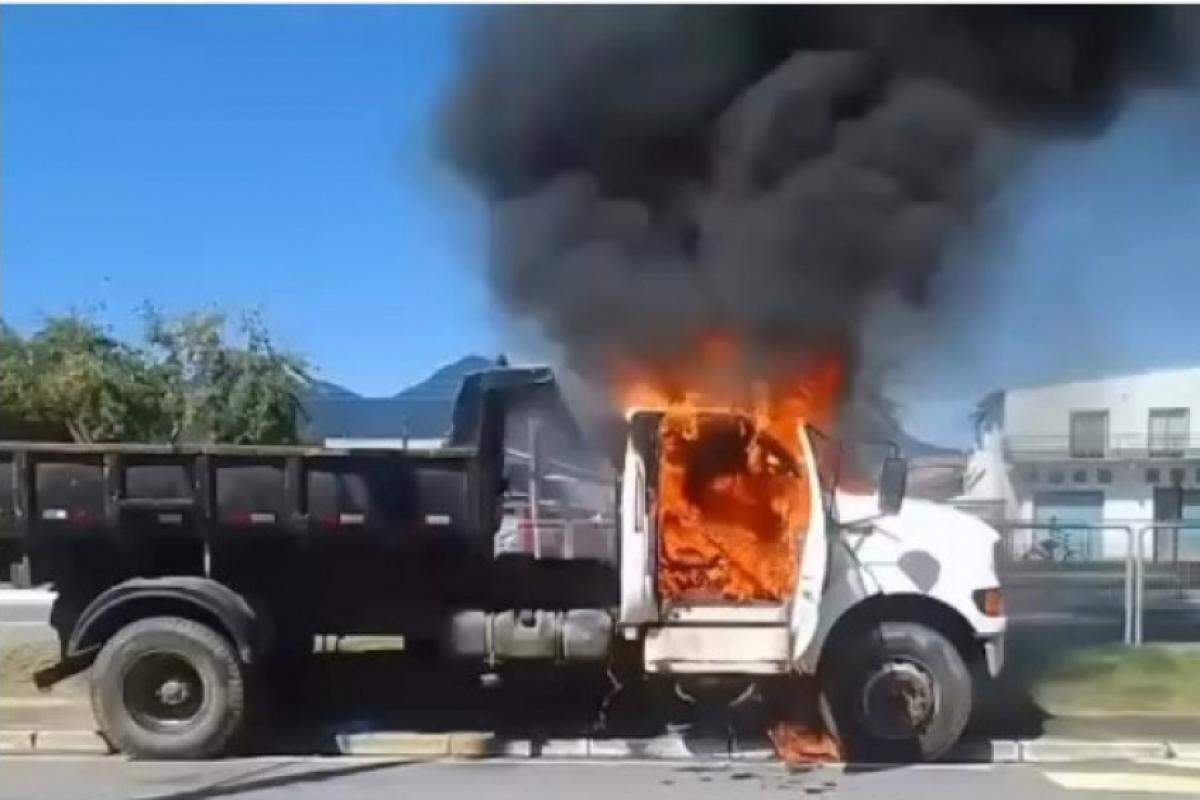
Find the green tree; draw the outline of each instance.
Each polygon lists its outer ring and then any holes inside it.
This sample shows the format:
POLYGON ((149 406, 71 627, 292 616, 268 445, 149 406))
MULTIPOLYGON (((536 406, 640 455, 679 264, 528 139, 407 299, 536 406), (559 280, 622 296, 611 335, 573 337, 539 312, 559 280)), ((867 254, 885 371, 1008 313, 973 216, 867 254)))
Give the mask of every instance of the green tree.
POLYGON ((27 383, 26 374, 29 369, 25 343, 15 331, 0 320, 0 438, 63 438, 66 430, 60 429, 58 436, 46 435, 37 421, 32 419, 23 397, 23 391, 27 383))
POLYGON ((989 429, 1002 425, 1004 420, 1004 408, 1005 394, 1003 390, 994 390, 985 395, 976 405, 970 416, 975 436, 975 444, 982 447, 984 435, 989 429))
POLYGON ((0 420, 5 430, 67 431, 78 442, 121 441, 177 442, 288 443, 297 441, 301 416, 300 393, 309 380, 307 364, 300 358, 276 348, 258 314, 241 316, 230 339, 225 315, 214 312, 189 314, 170 319, 149 307, 145 313, 145 345, 137 347, 120 341, 99 324, 82 315, 71 314, 48 319, 40 330, 25 340, 0 323, 0 420))
POLYGON ((310 380, 309 368, 304 359, 276 348, 259 314, 243 314, 232 327, 240 342, 229 342, 226 336, 230 326, 225 314, 218 312, 199 312, 168 319, 152 308, 145 309, 147 341, 158 365, 167 373, 167 392, 162 400, 172 421, 171 440, 247 443, 296 443, 303 412, 299 396, 310 380))
POLYGON ((96 323, 80 315, 71 314, 47 320, 44 327, 26 341, 6 330, 0 350, 0 399, 7 413, 31 426, 64 427, 75 441, 90 442, 113 440, 160 440, 165 432, 160 408, 164 374, 144 358, 144 354, 116 339, 96 323))

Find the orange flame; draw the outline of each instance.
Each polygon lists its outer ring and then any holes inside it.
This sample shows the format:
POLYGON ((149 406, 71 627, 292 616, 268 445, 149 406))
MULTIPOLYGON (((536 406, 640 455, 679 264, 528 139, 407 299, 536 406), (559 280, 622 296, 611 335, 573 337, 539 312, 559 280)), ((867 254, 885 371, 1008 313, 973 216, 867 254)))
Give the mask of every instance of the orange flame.
POLYGON ((837 740, 826 731, 808 728, 800 723, 781 721, 769 730, 768 736, 778 756, 788 764, 830 763, 843 760, 841 748, 837 740))
POLYGON ((843 391, 843 360, 835 355, 804 361, 793 370, 755 378, 733 339, 715 335, 698 344, 695 362, 645 370, 623 369, 621 401, 626 409, 646 408, 664 411, 659 428, 660 450, 657 502, 659 543, 658 589, 664 601, 781 602, 793 593, 810 512, 810 479, 800 462, 799 430, 805 422, 830 426, 843 391))

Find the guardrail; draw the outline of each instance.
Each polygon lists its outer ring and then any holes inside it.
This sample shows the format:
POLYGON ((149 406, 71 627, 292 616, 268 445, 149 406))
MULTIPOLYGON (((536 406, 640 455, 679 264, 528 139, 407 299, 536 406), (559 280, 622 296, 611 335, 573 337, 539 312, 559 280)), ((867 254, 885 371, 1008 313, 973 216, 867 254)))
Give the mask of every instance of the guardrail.
POLYGON ((1135 610, 1134 647, 1142 644, 1144 636, 1145 596, 1145 560, 1143 551, 1144 547, 1145 534, 1155 535, 1161 530, 1170 530, 1176 532, 1192 530, 1200 531, 1200 522, 1190 521, 1158 521, 1143 526, 1139 531, 1136 538, 1135 557, 1137 564, 1137 573, 1136 588, 1134 600, 1135 610))
MULTIPOLYGON (((1148 561, 1146 543, 1162 531, 1182 532, 1193 531, 1200 533, 1200 521, 1171 521, 1088 524, 1037 523, 1009 520, 990 522, 1001 534, 1005 546, 1002 552, 1009 559, 1002 565, 1009 568, 1022 564, 1050 574, 1116 562, 1123 563, 1123 641, 1125 645, 1136 647, 1143 643, 1145 634, 1146 581, 1148 563, 1164 565, 1163 561, 1148 561), (1068 536, 1079 534, 1087 536, 1107 532, 1117 532, 1125 535, 1124 555, 1117 558, 1081 558, 1070 555, 1067 549, 1046 552, 1033 559, 1024 556, 1017 558, 1013 535, 1019 531, 1044 531, 1056 535, 1068 536)), ((1184 563, 1176 559, 1171 565, 1177 569, 1184 563)), ((1031 538, 1030 549, 1039 545, 1031 538)), ((1069 541, 1060 545, 1069 549, 1069 541)))
MULTIPOLYGON (((1135 645, 1140 626, 1135 620, 1135 611, 1138 567, 1136 552, 1140 550, 1132 524, 1068 525, 1006 520, 992 523, 1003 537, 1018 530, 1036 531, 1040 530, 1058 533, 1078 531, 1095 532, 1115 531, 1125 535, 1127 545, 1124 560, 1123 642, 1127 645, 1135 645)), ((1012 540, 1008 535, 1007 542, 1010 555, 1012 540)), ((1049 564, 1064 563, 1051 560, 1049 564)))

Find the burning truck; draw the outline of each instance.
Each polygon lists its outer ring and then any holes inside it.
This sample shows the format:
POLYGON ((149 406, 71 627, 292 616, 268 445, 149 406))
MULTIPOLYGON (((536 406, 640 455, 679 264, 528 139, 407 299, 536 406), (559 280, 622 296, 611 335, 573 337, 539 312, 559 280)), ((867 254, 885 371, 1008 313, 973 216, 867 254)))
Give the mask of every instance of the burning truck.
POLYGON ((422 653, 504 675, 549 667, 588 667, 695 697, 713 683, 739 690, 768 685, 799 700, 804 677, 815 678, 832 732, 852 757, 939 758, 955 743, 969 719, 975 683, 1000 670, 1005 622, 993 557, 996 533, 974 517, 905 497, 906 463, 895 451, 883 460, 877 490, 852 495, 839 486, 840 447, 818 428, 833 378, 816 376, 792 394, 758 391, 747 406, 630 390, 614 496, 615 558, 604 548, 582 548, 583 555, 495 553, 503 513, 506 410, 520 403, 561 404, 553 374, 547 369, 499 368, 469 376, 458 396, 448 443, 437 449, 382 452, 296 447, 104 445, 0 443, 0 513, 11 518, 36 580, 52 582, 59 593, 53 617, 64 637, 62 662, 36 676, 45 685, 90 666, 93 708, 104 735, 123 752, 147 758, 204 758, 230 751, 245 724, 247 708, 278 662, 273 656, 321 631, 399 634, 422 653))

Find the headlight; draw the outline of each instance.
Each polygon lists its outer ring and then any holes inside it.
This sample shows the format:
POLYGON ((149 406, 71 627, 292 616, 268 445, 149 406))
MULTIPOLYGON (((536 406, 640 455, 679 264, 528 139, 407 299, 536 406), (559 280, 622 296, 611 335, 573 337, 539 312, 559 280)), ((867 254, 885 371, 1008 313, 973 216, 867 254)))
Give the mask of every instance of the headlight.
POLYGON ((982 614, 989 617, 1004 617, 1004 604, 1002 592, 999 587, 977 590, 973 594, 973 598, 977 607, 982 614))

